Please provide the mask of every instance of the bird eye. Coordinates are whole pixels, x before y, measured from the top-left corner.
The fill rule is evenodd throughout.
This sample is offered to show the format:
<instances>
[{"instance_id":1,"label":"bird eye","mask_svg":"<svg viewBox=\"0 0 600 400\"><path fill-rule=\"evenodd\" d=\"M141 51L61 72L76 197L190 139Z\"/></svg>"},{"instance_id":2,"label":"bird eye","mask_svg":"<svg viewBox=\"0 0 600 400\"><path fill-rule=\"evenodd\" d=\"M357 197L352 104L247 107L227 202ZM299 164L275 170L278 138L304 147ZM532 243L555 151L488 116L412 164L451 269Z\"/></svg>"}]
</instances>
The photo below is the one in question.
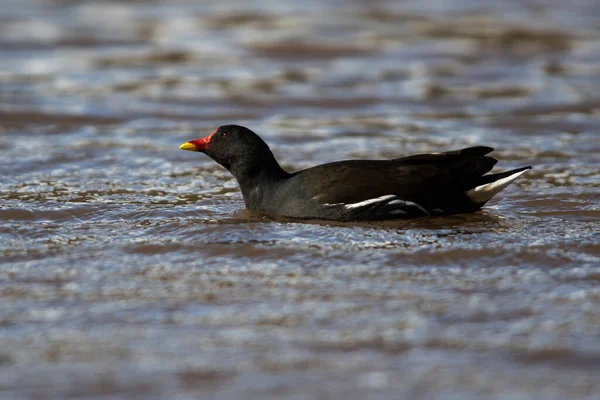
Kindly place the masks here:
<instances>
[{"instance_id":1,"label":"bird eye","mask_svg":"<svg viewBox=\"0 0 600 400\"><path fill-rule=\"evenodd\" d=\"M225 138L231 137L230 136L230 132L228 131L223 131L222 133L221 131L221 136Z\"/></svg>"}]
</instances>

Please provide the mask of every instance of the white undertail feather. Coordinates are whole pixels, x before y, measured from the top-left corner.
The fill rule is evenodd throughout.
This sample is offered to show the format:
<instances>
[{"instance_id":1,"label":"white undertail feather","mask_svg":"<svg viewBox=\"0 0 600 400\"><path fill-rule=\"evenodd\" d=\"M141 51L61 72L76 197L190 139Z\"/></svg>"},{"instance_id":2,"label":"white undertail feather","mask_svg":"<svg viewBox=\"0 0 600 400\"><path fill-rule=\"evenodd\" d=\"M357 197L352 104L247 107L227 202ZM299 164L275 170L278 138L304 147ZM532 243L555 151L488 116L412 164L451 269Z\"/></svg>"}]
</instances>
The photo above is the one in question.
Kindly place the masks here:
<instances>
[{"instance_id":1,"label":"white undertail feather","mask_svg":"<svg viewBox=\"0 0 600 400\"><path fill-rule=\"evenodd\" d=\"M485 203L515 180L522 174L528 170L524 170L515 173L509 176L471 189L466 192L467 196L475 203Z\"/></svg>"}]
</instances>

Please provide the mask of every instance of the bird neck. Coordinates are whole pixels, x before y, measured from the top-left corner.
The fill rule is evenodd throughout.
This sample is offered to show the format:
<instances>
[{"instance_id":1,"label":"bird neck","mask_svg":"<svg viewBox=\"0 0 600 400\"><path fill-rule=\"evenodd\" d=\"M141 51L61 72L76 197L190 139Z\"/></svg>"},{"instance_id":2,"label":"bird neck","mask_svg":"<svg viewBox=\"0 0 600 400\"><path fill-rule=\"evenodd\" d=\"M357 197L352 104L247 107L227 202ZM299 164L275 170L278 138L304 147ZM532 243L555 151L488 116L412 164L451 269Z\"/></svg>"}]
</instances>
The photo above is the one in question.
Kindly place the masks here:
<instances>
[{"instance_id":1,"label":"bird neck","mask_svg":"<svg viewBox=\"0 0 600 400\"><path fill-rule=\"evenodd\" d=\"M231 172L238 182L247 208L253 211L265 211L265 206L264 202L265 198L275 187L277 183L287 179L290 175L284 170L280 166L272 154L261 157L254 162L247 162L242 165L232 165Z\"/></svg>"}]
</instances>

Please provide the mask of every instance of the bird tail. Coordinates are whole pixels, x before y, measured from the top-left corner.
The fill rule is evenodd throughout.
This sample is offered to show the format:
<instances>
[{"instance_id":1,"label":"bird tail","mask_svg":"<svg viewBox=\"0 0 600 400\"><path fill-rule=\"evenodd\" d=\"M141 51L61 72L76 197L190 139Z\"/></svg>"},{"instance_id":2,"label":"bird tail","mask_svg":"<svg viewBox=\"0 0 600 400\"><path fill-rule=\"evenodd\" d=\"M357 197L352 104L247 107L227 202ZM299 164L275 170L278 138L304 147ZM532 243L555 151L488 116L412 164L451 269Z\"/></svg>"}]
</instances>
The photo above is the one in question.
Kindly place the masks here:
<instances>
[{"instance_id":1,"label":"bird tail","mask_svg":"<svg viewBox=\"0 0 600 400\"><path fill-rule=\"evenodd\" d=\"M484 175L481 180L477 184L477 186L465 192L468 198L476 204L483 204L485 203L515 180L526 171L533 167L529 166L499 173Z\"/></svg>"}]
</instances>

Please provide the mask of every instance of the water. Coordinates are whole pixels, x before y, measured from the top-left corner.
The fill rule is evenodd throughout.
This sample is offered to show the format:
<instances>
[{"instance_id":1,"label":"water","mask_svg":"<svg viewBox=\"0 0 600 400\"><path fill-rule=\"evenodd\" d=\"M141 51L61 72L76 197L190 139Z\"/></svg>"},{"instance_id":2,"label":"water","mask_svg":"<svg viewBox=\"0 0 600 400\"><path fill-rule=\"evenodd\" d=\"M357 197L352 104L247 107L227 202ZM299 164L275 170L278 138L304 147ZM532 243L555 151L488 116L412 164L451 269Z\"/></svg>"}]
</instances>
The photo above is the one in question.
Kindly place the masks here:
<instances>
[{"instance_id":1,"label":"water","mask_svg":"<svg viewBox=\"0 0 600 400\"><path fill-rule=\"evenodd\" d=\"M597 399L600 392L600 200L600 10L595 1L418 2L256 1L207 3L192 1L148 2L4 1L0 10L0 220L0 393L2 398L135 398L298 399L321 398L372 399ZM476 145L494 146L501 169L535 166L478 214L392 222L349 224L273 220L246 212L234 178L204 155L177 150L182 142L204 136L225 122L246 125L262 135L288 171L347 158L383 158Z\"/></svg>"}]
</instances>

